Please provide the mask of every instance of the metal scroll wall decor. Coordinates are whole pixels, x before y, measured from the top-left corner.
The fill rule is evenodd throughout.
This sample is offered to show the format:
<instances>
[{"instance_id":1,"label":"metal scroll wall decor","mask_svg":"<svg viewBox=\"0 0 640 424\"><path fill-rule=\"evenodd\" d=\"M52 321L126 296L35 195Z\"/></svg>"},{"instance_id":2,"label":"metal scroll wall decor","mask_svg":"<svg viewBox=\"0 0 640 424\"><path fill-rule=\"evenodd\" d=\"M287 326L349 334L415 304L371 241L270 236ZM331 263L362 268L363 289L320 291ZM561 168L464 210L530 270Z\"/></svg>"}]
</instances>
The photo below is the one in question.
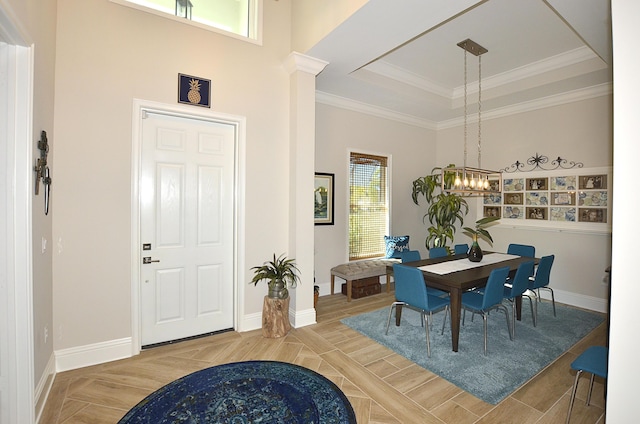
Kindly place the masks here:
<instances>
[{"instance_id":1,"label":"metal scroll wall decor","mask_svg":"<svg viewBox=\"0 0 640 424\"><path fill-rule=\"evenodd\" d=\"M535 155L527 159L526 164L519 161L517 161L508 167L499 170L499 172L509 173L518 172L529 172L538 169L548 171L560 169L566 169L583 168L583 163L579 162L569 161L558 156L558 158L549 162L549 157L536 153Z\"/></svg>"},{"instance_id":2,"label":"metal scroll wall decor","mask_svg":"<svg viewBox=\"0 0 640 424\"><path fill-rule=\"evenodd\" d=\"M34 169L36 173L35 186L35 195L39 195L39 189L40 181L42 181L44 188L44 209L45 215L48 215L49 207L49 200L51 181L50 172L47 163L47 159L49 148L46 131L41 131L41 137L37 145L40 152L40 158L37 159Z\"/></svg>"}]
</instances>

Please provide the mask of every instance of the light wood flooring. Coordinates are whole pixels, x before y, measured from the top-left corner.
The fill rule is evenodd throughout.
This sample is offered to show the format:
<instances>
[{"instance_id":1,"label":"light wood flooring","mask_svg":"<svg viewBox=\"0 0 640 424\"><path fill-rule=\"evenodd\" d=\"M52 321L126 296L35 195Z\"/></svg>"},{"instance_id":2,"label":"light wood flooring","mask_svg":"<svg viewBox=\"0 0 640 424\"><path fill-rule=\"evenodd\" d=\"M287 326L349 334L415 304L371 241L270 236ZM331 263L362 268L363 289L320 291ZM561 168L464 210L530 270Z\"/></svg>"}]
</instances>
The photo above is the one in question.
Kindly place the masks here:
<instances>
[{"instance_id":1,"label":"light wood flooring","mask_svg":"<svg viewBox=\"0 0 640 424\"><path fill-rule=\"evenodd\" d=\"M340 323L342 318L387 306L394 300L393 294L382 293L346 303L346 297L340 294L320 297L317 308L317 324L293 330L285 337L277 339L263 339L260 330L242 333L230 332L146 350L136 357L57 374L40 421L40 424L115 423L131 408L151 392L180 377L201 369L225 363L248 360L274 360L295 363L319 372L338 385L348 397L355 411L358 423L448 423L455 424L478 423L564 423L575 373L570 370L570 362L589 345L606 344L606 324L601 325L548 367L498 405L487 404L446 381ZM572 415L572 423L605 423L603 380L596 379L590 407L585 405L589 377L583 375Z\"/></svg>"}]
</instances>

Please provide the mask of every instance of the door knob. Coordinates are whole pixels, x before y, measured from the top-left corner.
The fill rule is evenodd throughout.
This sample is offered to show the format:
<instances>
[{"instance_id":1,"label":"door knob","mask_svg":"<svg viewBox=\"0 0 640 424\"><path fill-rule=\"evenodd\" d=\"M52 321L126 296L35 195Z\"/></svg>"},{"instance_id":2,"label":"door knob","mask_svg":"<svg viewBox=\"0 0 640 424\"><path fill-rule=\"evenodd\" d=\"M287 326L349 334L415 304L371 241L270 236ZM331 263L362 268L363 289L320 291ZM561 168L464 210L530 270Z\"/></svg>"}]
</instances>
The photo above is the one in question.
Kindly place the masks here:
<instances>
[{"instance_id":1,"label":"door knob","mask_svg":"<svg viewBox=\"0 0 640 424\"><path fill-rule=\"evenodd\" d=\"M148 264L156 262L160 262L160 260L152 260L151 257L143 257L143 264Z\"/></svg>"}]
</instances>

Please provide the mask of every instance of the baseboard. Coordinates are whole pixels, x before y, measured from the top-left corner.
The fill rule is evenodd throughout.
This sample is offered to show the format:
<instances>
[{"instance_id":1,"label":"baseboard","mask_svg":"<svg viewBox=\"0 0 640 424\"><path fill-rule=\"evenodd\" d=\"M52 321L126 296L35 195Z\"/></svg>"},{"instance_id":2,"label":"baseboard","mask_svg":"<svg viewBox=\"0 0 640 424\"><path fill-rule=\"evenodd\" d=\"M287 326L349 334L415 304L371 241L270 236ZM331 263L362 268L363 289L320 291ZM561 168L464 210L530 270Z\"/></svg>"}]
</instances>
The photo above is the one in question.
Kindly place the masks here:
<instances>
[{"instance_id":1,"label":"baseboard","mask_svg":"<svg viewBox=\"0 0 640 424\"><path fill-rule=\"evenodd\" d=\"M132 351L132 337L125 338L103 342L55 351L56 365L56 371L61 372L104 363L126 358L133 356Z\"/></svg>"},{"instance_id":2,"label":"baseboard","mask_svg":"<svg viewBox=\"0 0 640 424\"><path fill-rule=\"evenodd\" d=\"M608 313L608 300L574 293L560 290L554 289L554 293L555 301L561 303L581 308L603 313ZM542 299L551 300L551 293L547 290L541 290L540 295Z\"/></svg>"},{"instance_id":3,"label":"baseboard","mask_svg":"<svg viewBox=\"0 0 640 424\"><path fill-rule=\"evenodd\" d=\"M45 369L38 383L35 388L34 396L35 400L35 405L36 423L39 423L43 411L50 393L55 377L55 353L52 353Z\"/></svg>"},{"instance_id":4,"label":"baseboard","mask_svg":"<svg viewBox=\"0 0 640 424\"><path fill-rule=\"evenodd\" d=\"M237 332L243 332L250 331L262 328L262 313L260 312L249 314L250 315L244 315L238 325Z\"/></svg>"},{"instance_id":5,"label":"baseboard","mask_svg":"<svg viewBox=\"0 0 640 424\"><path fill-rule=\"evenodd\" d=\"M300 328L309 325L316 324L316 312L315 308L311 308L306 310L296 312L290 309L290 319L292 327L296 328Z\"/></svg>"}]
</instances>

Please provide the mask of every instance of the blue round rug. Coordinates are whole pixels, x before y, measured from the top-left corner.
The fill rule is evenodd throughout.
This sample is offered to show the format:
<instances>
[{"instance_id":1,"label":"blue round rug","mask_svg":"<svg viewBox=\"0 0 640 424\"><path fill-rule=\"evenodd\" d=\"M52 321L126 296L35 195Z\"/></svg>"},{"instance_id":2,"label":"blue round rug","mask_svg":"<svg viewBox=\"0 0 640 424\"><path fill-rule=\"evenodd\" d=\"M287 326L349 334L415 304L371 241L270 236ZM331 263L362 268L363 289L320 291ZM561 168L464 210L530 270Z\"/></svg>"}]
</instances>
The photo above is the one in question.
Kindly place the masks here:
<instances>
[{"instance_id":1,"label":"blue round rug","mask_svg":"<svg viewBox=\"0 0 640 424\"><path fill-rule=\"evenodd\" d=\"M147 423L152 424L175 423L229 423L233 424L256 423L356 423L355 414L347 398L335 384L323 376L311 370L294 364L272 361L249 361L216 366L193 373L168 384L146 397L120 420L119 424Z\"/></svg>"}]
</instances>

